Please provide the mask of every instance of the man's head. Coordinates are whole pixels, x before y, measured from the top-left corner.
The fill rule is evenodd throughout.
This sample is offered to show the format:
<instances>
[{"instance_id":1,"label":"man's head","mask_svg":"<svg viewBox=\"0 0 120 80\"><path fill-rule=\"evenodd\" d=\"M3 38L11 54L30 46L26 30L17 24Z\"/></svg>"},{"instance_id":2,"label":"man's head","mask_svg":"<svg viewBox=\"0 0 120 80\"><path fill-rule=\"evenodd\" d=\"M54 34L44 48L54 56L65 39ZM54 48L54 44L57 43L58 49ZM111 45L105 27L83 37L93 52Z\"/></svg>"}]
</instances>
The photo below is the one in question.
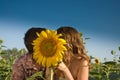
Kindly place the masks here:
<instances>
[{"instance_id":1,"label":"man's head","mask_svg":"<svg viewBox=\"0 0 120 80\"><path fill-rule=\"evenodd\" d=\"M27 49L30 53L33 53L33 44L32 46L33 39L34 41L37 37L36 32L40 33L42 31L47 29L44 28L31 28L25 33L24 42Z\"/></svg>"}]
</instances>

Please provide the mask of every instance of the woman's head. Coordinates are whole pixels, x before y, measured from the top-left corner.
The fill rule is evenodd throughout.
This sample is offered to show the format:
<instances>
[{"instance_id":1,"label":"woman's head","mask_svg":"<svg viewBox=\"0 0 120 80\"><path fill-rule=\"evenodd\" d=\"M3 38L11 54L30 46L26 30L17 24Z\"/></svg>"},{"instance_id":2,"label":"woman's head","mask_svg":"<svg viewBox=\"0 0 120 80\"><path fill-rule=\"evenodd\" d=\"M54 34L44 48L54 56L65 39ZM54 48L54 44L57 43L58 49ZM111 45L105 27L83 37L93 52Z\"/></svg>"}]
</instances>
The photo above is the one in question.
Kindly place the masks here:
<instances>
[{"instance_id":1,"label":"woman's head","mask_svg":"<svg viewBox=\"0 0 120 80\"><path fill-rule=\"evenodd\" d=\"M70 56L71 58L74 54L79 55L79 57L83 58L88 59L88 55L87 57L86 53L83 41L80 34L75 28L68 26L63 26L57 29L58 34L62 34L63 35L62 38L63 38L67 41L67 45L66 46L68 50L66 51L64 56L65 58L64 57L65 61L69 61L70 60Z\"/></svg>"},{"instance_id":2,"label":"woman's head","mask_svg":"<svg viewBox=\"0 0 120 80\"><path fill-rule=\"evenodd\" d=\"M40 33L42 31L47 29L44 28L31 28L25 33L24 42L26 47L31 54L33 51L33 44L32 46L33 39L34 41L37 37L36 32Z\"/></svg>"}]
</instances>

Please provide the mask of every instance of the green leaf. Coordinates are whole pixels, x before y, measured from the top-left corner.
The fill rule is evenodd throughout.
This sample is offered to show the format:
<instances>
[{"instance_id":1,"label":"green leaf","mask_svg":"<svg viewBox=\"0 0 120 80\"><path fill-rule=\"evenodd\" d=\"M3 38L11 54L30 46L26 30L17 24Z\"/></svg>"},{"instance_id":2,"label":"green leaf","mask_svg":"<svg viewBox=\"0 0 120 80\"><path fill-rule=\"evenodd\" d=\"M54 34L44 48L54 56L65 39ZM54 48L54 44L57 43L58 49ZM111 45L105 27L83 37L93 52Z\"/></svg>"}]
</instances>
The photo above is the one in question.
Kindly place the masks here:
<instances>
[{"instance_id":1,"label":"green leaf","mask_svg":"<svg viewBox=\"0 0 120 80\"><path fill-rule=\"evenodd\" d=\"M119 52L120 50L120 45L118 48Z\"/></svg>"},{"instance_id":2,"label":"green leaf","mask_svg":"<svg viewBox=\"0 0 120 80\"><path fill-rule=\"evenodd\" d=\"M80 31L79 33L81 38L83 35Z\"/></svg>"},{"instance_id":3,"label":"green leaf","mask_svg":"<svg viewBox=\"0 0 120 80\"><path fill-rule=\"evenodd\" d=\"M90 71L90 74L93 75L99 75L100 73L94 71Z\"/></svg>"},{"instance_id":4,"label":"green leaf","mask_svg":"<svg viewBox=\"0 0 120 80\"><path fill-rule=\"evenodd\" d=\"M4 43L3 42L0 38L0 44Z\"/></svg>"},{"instance_id":5,"label":"green leaf","mask_svg":"<svg viewBox=\"0 0 120 80\"><path fill-rule=\"evenodd\" d=\"M102 64L109 65L116 65L117 63L113 61L107 61L109 62L105 62Z\"/></svg>"},{"instance_id":6,"label":"green leaf","mask_svg":"<svg viewBox=\"0 0 120 80\"><path fill-rule=\"evenodd\" d=\"M113 50L111 50L111 54L114 55L116 52Z\"/></svg>"},{"instance_id":7,"label":"green leaf","mask_svg":"<svg viewBox=\"0 0 120 80\"><path fill-rule=\"evenodd\" d=\"M39 77L45 80L45 78L41 75L43 75L43 71L39 71L41 72L38 72L34 74L28 78L26 79L29 80L35 80L37 76L38 77Z\"/></svg>"}]
</instances>

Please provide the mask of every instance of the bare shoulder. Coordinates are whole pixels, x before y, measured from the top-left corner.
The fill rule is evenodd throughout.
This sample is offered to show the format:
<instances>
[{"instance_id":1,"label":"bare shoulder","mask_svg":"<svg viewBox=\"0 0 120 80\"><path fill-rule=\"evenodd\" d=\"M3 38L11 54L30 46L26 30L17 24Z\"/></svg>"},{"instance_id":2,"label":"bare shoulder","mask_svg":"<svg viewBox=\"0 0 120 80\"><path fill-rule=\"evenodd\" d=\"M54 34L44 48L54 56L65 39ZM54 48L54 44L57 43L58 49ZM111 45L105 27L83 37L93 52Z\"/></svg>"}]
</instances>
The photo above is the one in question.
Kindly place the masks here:
<instances>
[{"instance_id":1,"label":"bare shoulder","mask_svg":"<svg viewBox=\"0 0 120 80\"><path fill-rule=\"evenodd\" d=\"M79 57L73 57L71 62L73 66L76 65L80 66L81 67L88 67L89 65L88 59L87 61L86 59Z\"/></svg>"},{"instance_id":2,"label":"bare shoulder","mask_svg":"<svg viewBox=\"0 0 120 80\"><path fill-rule=\"evenodd\" d=\"M81 66L86 67L90 64L89 63L87 60L83 59L79 62L81 62Z\"/></svg>"}]
</instances>

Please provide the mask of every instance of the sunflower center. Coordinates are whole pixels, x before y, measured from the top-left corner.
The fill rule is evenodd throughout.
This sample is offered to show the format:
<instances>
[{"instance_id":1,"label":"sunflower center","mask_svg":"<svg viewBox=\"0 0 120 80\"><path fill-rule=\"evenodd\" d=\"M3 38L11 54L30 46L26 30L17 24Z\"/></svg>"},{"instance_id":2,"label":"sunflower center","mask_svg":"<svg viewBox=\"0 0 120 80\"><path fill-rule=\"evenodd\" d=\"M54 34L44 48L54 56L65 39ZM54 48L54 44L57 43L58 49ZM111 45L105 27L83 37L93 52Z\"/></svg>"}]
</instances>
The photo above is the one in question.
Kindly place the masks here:
<instances>
[{"instance_id":1,"label":"sunflower center","mask_svg":"<svg viewBox=\"0 0 120 80\"><path fill-rule=\"evenodd\" d=\"M50 43L47 43L45 46L46 49L49 50L54 46Z\"/></svg>"},{"instance_id":2,"label":"sunflower center","mask_svg":"<svg viewBox=\"0 0 120 80\"><path fill-rule=\"evenodd\" d=\"M49 40L51 39L42 41L42 45L40 46L41 48L40 47L41 50L39 51L42 51L42 55L46 57L49 57L54 56L54 55L56 51L56 42L53 40Z\"/></svg>"}]
</instances>

